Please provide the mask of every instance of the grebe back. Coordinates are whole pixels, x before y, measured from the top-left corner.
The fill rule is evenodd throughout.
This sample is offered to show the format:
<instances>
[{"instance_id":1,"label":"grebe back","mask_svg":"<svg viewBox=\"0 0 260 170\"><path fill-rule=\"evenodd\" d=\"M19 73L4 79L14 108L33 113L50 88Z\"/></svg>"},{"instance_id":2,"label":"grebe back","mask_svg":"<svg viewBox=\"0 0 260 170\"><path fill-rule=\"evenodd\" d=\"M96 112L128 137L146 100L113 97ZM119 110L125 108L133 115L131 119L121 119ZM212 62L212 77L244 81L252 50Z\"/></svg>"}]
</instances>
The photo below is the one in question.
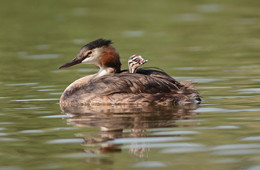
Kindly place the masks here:
<instances>
[{"instance_id":1,"label":"grebe back","mask_svg":"<svg viewBox=\"0 0 260 170\"><path fill-rule=\"evenodd\" d=\"M76 58L61 66L60 69L69 67L80 63L91 64L96 64L99 68L99 72L95 74L83 77L75 81L66 88L60 99L60 106L92 105L113 104L138 104L145 105L143 104L173 105L183 105L189 103L200 103L201 99L197 90L194 89L192 81L185 84L180 83L164 72L156 70L150 70L137 68L148 61L137 55L131 56L128 63L129 65L129 71L121 71L121 64L119 55L115 49L111 44L113 43L110 40L98 39L82 47Z\"/></svg>"}]
</instances>

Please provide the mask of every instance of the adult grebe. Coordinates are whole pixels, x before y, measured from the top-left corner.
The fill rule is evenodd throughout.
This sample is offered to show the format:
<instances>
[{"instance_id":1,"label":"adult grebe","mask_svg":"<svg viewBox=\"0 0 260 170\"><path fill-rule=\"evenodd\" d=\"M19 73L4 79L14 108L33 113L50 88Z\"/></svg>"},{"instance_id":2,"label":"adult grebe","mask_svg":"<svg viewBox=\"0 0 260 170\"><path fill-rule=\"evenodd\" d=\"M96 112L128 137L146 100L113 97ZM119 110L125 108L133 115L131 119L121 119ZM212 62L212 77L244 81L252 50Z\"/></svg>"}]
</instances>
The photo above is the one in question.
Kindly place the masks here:
<instances>
[{"instance_id":1,"label":"adult grebe","mask_svg":"<svg viewBox=\"0 0 260 170\"><path fill-rule=\"evenodd\" d=\"M137 62L137 67L133 66L129 63L129 71L121 71L121 64L119 55L115 49L111 46L112 42L110 40L98 39L82 47L76 58L61 66L60 69L69 67L81 63L97 65L100 69L98 73L80 78L68 86L63 93L60 99L60 106L93 105L112 104L142 104L140 105L148 104L171 105L181 105L189 103L200 103L201 99L198 92L193 87L194 83L188 82L185 84L180 83L164 72L156 70L137 69L138 66L144 64L146 61ZM135 60L130 58L131 62Z\"/></svg>"}]
</instances>

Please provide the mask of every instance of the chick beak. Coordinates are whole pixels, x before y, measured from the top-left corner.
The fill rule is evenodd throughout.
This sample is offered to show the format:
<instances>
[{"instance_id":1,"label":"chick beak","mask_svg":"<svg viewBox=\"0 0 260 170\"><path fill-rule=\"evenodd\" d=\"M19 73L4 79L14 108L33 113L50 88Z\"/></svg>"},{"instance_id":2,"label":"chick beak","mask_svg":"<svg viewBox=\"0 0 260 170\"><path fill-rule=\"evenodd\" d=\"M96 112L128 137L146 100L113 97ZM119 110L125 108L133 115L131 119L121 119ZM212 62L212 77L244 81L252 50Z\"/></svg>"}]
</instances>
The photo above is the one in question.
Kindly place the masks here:
<instances>
[{"instance_id":1,"label":"chick beak","mask_svg":"<svg viewBox=\"0 0 260 170\"><path fill-rule=\"evenodd\" d=\"M59 69L62 69L67 68L80 63L83 61L81 60L80 59L76 57L77 58L75 58L72 60L66 63L59 67Z\"/></svg>"}]
</instances>

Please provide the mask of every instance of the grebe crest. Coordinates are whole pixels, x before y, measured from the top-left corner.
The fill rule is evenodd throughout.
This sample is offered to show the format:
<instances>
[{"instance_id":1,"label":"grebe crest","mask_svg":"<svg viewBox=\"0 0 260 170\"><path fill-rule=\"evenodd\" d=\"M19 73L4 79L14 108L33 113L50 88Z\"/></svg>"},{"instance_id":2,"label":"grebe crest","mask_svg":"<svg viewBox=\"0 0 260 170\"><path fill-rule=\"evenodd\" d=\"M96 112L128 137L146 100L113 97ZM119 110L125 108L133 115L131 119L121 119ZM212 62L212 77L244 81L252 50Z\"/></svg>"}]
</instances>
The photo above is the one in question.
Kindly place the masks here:
<instances>
[{"instance_id":1,"label":"grebe crest","mask_svg":"<svg viewBox=\"0 0 260 170\"><path fill-rule=\"evenodd\" d=\"M60 66L60 69L67 68L80 63L87 64L94 64L99 67L99 72L95 74L83 77L75 81L68 86L63 93L60 99L60 106L96 105L134 104L143 105L148 104L163 105L181 105L189 103L200 103L201 99L199 93L193 86L193 82L185 83L187 84L180 83L166 73L162 71L151 69L143 69L138 67L148 62L139 55L134 55L129 58L128 63L129 71L121 71L121 66L120 57L115 48L111 45L113 41L101 39L98 39L83 46L76 57L70 61Z\"/></svg>"}]
</instances>

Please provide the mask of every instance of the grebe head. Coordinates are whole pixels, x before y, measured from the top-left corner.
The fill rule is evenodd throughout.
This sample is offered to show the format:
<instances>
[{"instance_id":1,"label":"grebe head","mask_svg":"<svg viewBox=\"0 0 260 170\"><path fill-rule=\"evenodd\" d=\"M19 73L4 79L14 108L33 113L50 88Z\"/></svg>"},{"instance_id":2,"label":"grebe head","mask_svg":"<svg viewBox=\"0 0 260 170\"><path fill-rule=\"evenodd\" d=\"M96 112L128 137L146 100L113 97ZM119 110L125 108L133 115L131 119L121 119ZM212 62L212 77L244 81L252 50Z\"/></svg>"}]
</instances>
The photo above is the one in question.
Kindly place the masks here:
<instances>
[{"instance_id":1,"label":"grebe head","mask_svg":"<svg viewBox=\"0 0 260 170\"><path fill-rule=\"evenodd\" d=\"M100 70L104 70L109 69L111 73L112 72L120 72L120 68L121 66L119 54L116 52L115 48L111 46L112 42L111 40L98 39L87 44L81 48L77 56L72 60L59 67L59 69L71 67L71 66L82 63L85 64L93 64L97 65L100 69Z\"/></svg>"},{"instance_id":2,"label":"grebe head","mask_svg":"<svg viewBox=\"0 0 260 170\"><path fill-rule=\"evenodd\" d=\"M148 60L143 59L142 56L138 55L132 55L128 60L128 65L130 74L131 73L135 73L139 66L140 66L148 62Z\"/></svg>"}]
</instances>

